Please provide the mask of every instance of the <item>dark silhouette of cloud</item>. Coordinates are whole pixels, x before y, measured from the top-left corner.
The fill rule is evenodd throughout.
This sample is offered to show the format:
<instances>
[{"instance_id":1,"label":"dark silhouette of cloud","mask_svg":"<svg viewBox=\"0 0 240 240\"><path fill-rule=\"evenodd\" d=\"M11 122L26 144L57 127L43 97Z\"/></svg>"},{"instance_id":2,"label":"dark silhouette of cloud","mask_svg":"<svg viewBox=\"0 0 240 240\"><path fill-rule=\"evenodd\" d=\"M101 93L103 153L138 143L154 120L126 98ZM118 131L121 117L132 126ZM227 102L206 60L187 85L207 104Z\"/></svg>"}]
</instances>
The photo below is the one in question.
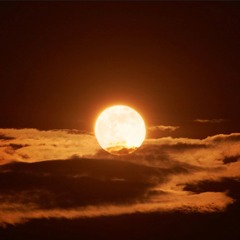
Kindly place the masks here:
<instances>
[{"instance_id":1,"label":"dark silhouette of cloud","mask_svg":"<svg viewBox=\"0 0 240 240\"><path fill-rule=\"evenodd\" d=\"M198 240L207 239L226 239L237 240L240 238L239 227L239 215L240 211L237 205L233 204L228 210L228 212L218 212L209 214L203 213L166 212L162 213L142 213L128 214L124 215L93 218L75 219L70 221L67 219L37 219L26 223L13 226L8 226L4 229L0 229L0 235L4 239L9 239L13 240L17 239L33 239L37 240L48 239L79 239L79 237L82 239L113 239L117 240L128 239L140 240L157 239L179 240L180 239L194 239Z\"/></svg>"},{"instance_id":2,"label":"dark silhouette of cloud","mask_svg":"<svg viewBox=\"0 0 240 240\"><path fill-rule=\"evenodd\" d=\"M4 134L0 134L0 140L12 140L16 138L9 136L8 136Z\"/></svg>"},{"instance_id":3,"label":"dark silhouette of cloud","mask_svg":"<svg viewBox=\"0 0 240 240\"><path fill-rule=\"evenodd\" d=\"M137 212L173 211L173 210L206 212L217 211L222 211L228 204L232 203L232 199L221 192L206 192L195 194L191 194L184 190L180 190L172 192L171 188L177 186L175 183L170 186L166 187L170 179L178 175L187 177L194 172L190 166L179 163L174 166L161 168L142 165L121 160L88 159L76 158L75 159L46 161L33 163L28 163L14 162L0 166L0 180L3 184L0 185L0 210L2 213L0 220L1 224L13 224L25 222L30 219L49 218L55 218L62 217L72 219L84 217L95 217L128 214L133 214ZM215 202L212 206L212 198Z\"/></svg>"},{"instance_id":4,"label":"dark silhouette of cloud","mask_svg":"<svg viewBox=\"0 0 240 240\"><path fill-rule=\"evenodd\" d=\"M222 179L214 180L208 180L200 181L196 183L190 183L185 185L184 190L189 191L196 192L194 193L213 192L227 192L228 195L233 198L239 200L240 192L240 178L220 178Z\"/></svg>"},{"instance_id":5,"label":"dark silhouette of cloud","mask_svg":"<svg viewBox=\"0 0 240 240\"><path fill-rule=\"evenodd\" d=\"M12 163L4 165L0 167L0 178L2 183L0 187L1 195L10 196L13 194L13 198L17 199L22 203L27 202L37 204L43 208L54 208L58 207L65 208L71 208L79 206L120 203L127 203L144 200L146 194L149 188L163 181L166 176L173 172L167 169L161 170L149 167L121 161L117 161L86 159L72 159L67 161L60 160L41 162L29 164L30 163ZM16 197L23 195L23 199ZM120 178L122 181L115 180Z\"/></svg>"},{"instance_id":6,"label":"dark silhouette of cloud","mask_svg":"<svg viewBox=\"0 0 240 240\"><path fill-rule=\"evenodd\" d=\"M28 144L18 144L10 143L9 145L13 150L17 150L21 148L29 146Z\"/></svg>"},{"instance_id":7,"label":"dark silhouette of cloud","mask_svg":"<svg viewBox=\"0 0 240 240\"><path fill-rule=\"evenodd\" d=\"M240 160L240 155L236 155L238 156L232 156L226 157L223 159L223 163L226 164L232 163L236 162Z\"/></svg>"}]
</instances>

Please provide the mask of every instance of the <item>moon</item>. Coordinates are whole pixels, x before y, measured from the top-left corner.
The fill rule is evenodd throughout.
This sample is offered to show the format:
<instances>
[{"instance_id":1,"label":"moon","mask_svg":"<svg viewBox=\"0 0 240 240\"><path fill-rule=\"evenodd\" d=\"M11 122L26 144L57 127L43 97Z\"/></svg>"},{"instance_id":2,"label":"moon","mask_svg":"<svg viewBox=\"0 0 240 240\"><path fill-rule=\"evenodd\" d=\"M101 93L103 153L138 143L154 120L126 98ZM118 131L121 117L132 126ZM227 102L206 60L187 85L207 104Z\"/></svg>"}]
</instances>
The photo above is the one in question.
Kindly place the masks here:
<instances>
[{"instance_id":1,"label":"moon","mask_svg":"<svg viewBox=\"0 0 240 240\"><path fill-rule=\"evenodd\" d=\"M144 121L140 114L135 110L129 106L121 105L115 105L104 110L98 117L95 124L95 135L98 142L101 147L105 150L111 154L116 155L126 155L131 153L141 146L145 138L146 133L146 129Z\"/></svg>"}]
</instances>

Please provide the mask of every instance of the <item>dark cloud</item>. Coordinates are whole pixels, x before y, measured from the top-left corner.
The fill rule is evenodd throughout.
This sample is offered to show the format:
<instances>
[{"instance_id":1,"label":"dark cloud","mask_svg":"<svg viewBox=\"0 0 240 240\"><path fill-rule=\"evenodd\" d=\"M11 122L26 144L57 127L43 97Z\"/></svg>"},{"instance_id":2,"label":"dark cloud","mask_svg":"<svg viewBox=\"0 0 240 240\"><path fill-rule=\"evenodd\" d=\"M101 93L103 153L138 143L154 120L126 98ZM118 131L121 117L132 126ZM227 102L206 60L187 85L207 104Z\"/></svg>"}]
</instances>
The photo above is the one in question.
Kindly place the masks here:
<instances>
[{"instance_id":1,"label":"dark cloud","mask_svg":"<svg viewBox=\"0 0 240 240\"><path fill-rule=\"evenodd\" d=\"M194 193L213 192L227 192L228 195L233 198L236 199L240 200L239 198L240 194L240 178L220 178L222 179L214 180L208 180L200 181L196 183L190 183L185 185L184 190L189 191L196 192Z\"/></svg>"},{"instance_id":2,"label":"dark cloud","mask_svg":"<svg viewBox=\"0 0 240 240\"><path fill-rule=\"evenodd\" d=\"M84 134L93 135L93 133L88 131L81 130L75 129L62 129L60 130L67 132L65 133L72 134L83 135ZM55 129L57 130L51 130L54 131L59 131L59 129Z\"/></svg>"},{"instance_id":3,"label":"dark cloud","mask_svg":"<svg viewBox=\"0 0 240 240\"><path fill-rule=\"evenodd\" d=\"M65 161L59 160L28 164L29 163L12 163L0 167L0 177L2 183L0 187L1 194L8 195L14 193L13 196L23 193L25 194L24 202L27 198L31 203L36 203L40 206L46 208L60 207L69 208L94 204L119 203L125 203L143 199L148 189L160 182L168 175L172 173L172 170L160 170L153 168L120 161L116 161L87 159L74 159ZM116 179L122 179L125 181L116 181ZM30 198L31 195L35 197Z\"/></svg>"},{"instance_id":4,"label":"dark cloud","mask_svg":"<svg viewBox=\"0 0 240 240\"><path fill-rule=\"evenodd\" d=\"M123 162L130 162L135 163L139 165L148 166L152 167L156 169L161 169L162 173L164 171L168 172L177 173L175 174L187 173L201 170L202 168L198 166L193 165L190 163L177 161L177 160L172 159L169 155L167 150L175 150L173 149L178 150L174 148L174 146L168 146L168 145L161 147L163 146L148 145L144 145L139 149L129 156L128 155L118 156L113 156L101 149L94 155L94 158L96 158L100 160L103 159L107 159L111 160L113 159L117 159Z\"/></svg>"},{"instance_id":5,"label":"dark cloud","mask_svg":"<svg viewBox=\"0 0 240 240\"><path fill-rule=\"evenodd\" d=\"M10 143L9 145L13 150L17 150L24 147L28 147L30 145L26 144L18 144Z\"/></svg>"},{"instance_id":6,"label":"dark cloud","mask_svg":"<svg viewBox=\"0 0 240 240\"><path fill-rule=\"evenodd\" d=\"M0 220L0 224L15 224L31 219L64 217L69 218L90 217L118 215L140 212L169 211L180 209L183 211L204 211L223 210L226 206L232 202L231 198L226 197L224 193L210 193L190 194L181 190L176 193L171 191L169 187L164 187L172 177L181 176L187 176L199 170L193 168L187 164L175 163L175 166L166 167L154 167L121 160L114 160L74 158L76 159L46 161L33 163L28 163L14 162L0 166L0 209L2 213ZM215 205L211 207L212 198L215 198ZM199 206L196 199L200 199L201 204ZM172 187L177 186L174 183Z\"/></svg>"},{"instance_id":7,"label":"dark cloud","mask_svg":"<svg viewBox=\"0 0 240 240\"><path fill-rule=\"evenodd\" d=\"M226 157L223 159L223 163L226 164L232 163L236 162L240 160L240 155L236 155L238 156L232 156Z\"/></svg>"},{"instance_id":8,"label":"dark cloud","mask_svg":"<svg viewBox=\"0 0 240 240\"><path fill-rule=\"evenodd\" d=\"M111 179L115 177L118 178L123 178L131 181L144 182L148 181L149 177L154 175L159 176L159 169L134 163L124 161L116 160L93 159L85 158L74 158L67 160L52 160L41 162L31 163L15 162L0 166L0 170L4 171L8 170L17 173L33 173L40 176L44 175L63 176L68 177L76 176L74 177L85 175L95 178Z\"/></svg>"},{"instance_id":9,"label":"dark cloud","mask_svg":"<svg viewBox=\"0 0 240 240\"><path fill-rule=\"evenodd\" d=\"M66 239L99 239L103 240L110 239L118 240L127 239L139 240L158 239L178 240L181 239L193 239L197 240L208 239L225 239L238 240L240 237L238 215L240 211L236 206L233 211L225 213L220 213L218 212L209 214L203 213L189 213L179 212L157 213L141 213L129 214L118 216L113 216L93 218L75 219L70 221L67 219L37 219L26 223L13 226L8 226L4 229L0 229L0 235L4 239L23 239L22 236L26 239L42 240L51 238L55 240Z\"/></svg>"},{"instance_id":10,"label":"dark cloud","mask_svg":"<svg viewBox=\"0 0 240 240\"><path fill-rule=\"evenodd\" d=\"M158 151L160 150L165 151L183 151L194 150L208 148L209 146L209 144L205 143L190 143L178 142L174 143L174 142L171 144L161 144L161 146L149 146L145 145L141 150L142 152L147 151L153 147Z\"/></svg>"},{"instance_id":11,"label":"dark cloud","mask_svg":"<svg viewBox=\"0 0 240 240\"><path fill-rule=\"evenodd\" d=\"M0 140L7 140L5 141L10 140L16 139L14 137L8 136L4 134L0 134Z\"/></svg>"}]
</instances>

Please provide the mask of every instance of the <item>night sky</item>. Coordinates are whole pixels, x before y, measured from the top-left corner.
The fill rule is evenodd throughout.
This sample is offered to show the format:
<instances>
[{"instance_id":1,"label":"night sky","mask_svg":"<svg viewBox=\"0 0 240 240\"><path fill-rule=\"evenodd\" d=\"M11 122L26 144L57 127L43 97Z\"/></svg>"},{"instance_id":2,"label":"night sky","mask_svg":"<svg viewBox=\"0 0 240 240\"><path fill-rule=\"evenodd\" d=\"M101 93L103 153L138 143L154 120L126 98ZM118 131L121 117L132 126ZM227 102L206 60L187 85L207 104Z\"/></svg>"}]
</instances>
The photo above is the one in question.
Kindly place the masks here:
<instances>
[{"instance_id":1,"label":"night sky","mask_svg":"<svg viewBox=\"0 0 240 240\"><path fill-rule=\"evenodd\" d=\"M240 218L240 109L240 6L240 2L155 2L133 1L113 2L0 2L0 238L4 240L27 239L86 239L149 239L216 239L220 237L231 240L240 240L240 234L237 230ZM141 148L131 155L123 156L113 156L100 149L93 133L94 124L99 113L107 107L118 104L130 105L141 114L147 126L147 137Z\"/></svg>"},{"instance_id":2,"label":"night sky","mask_svg":"<svg viewBox=\"0 0 240 240\"><path fill-rule=\"evenodd\" d=\"M6 128L22 128L31 127L40 129L69 128L91 130L96 116L104 107L118 103L127 104L136 108L144 115L148 125L180 125L184 127L178 135L196 137L205 137L211 134L236 132L240 130L238 108L240 83L239 79L240 63L239 59L240 51L239 43L240 33L239 2L206 3L190 2L186 3L132 2L116 3L112 2L32 3L12 3L2 2L0 10L1 54L0 60L1 98L0 104L1 113L0 126ZM227 121L221 126L193 126L194 119L223 119Z\"/></svg>"}]
</instances>

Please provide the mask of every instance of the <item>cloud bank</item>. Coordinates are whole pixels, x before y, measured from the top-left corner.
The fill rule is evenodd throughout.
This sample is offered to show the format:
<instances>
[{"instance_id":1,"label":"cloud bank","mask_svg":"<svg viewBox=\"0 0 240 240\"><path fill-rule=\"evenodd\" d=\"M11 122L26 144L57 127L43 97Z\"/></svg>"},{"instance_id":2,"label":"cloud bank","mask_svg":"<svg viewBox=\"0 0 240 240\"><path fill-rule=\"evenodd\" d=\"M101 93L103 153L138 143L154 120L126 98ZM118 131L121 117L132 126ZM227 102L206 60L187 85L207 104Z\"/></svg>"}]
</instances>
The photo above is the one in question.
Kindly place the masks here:
<instances>
[{"instance_id":1,"label":"cloud bank","mask_svg":"<svg viewBox=\"0 0 240 240\"><path fill-rule=\"evenodd\" d=\"M141 213L181 211L186 212L206 212L223 211L230 205L234 204L238 200L240 185L240 133L222 134L208 137L204 139L176 138L169 137L154 139L146 139L142 147L132 154L125 156L113 156L100 149L93 135L73 130L61 130L41 131L34 129L0 129L0 152L0 181L4 184L0 185L0 225L23 223L32 219L51 218L64 218L68 219Z\"/></svg>"},{"instance_id":2,"label":"cloud bank","mask_svg":"<svg viewBox=\"0 0 240 240\"><path fill-rule=\"evenodd\" d=\"M98 150L99 148L94 136L91 134L83 133L79 131L75 130L58 130L42 131L35 129L0 129L0 164L2 164L13 161L34 162L38 161L42 161L52 159L65 159L77 154L78 156L82 156L87 154L91 154Z\"/></svg>"}]
</instances>

